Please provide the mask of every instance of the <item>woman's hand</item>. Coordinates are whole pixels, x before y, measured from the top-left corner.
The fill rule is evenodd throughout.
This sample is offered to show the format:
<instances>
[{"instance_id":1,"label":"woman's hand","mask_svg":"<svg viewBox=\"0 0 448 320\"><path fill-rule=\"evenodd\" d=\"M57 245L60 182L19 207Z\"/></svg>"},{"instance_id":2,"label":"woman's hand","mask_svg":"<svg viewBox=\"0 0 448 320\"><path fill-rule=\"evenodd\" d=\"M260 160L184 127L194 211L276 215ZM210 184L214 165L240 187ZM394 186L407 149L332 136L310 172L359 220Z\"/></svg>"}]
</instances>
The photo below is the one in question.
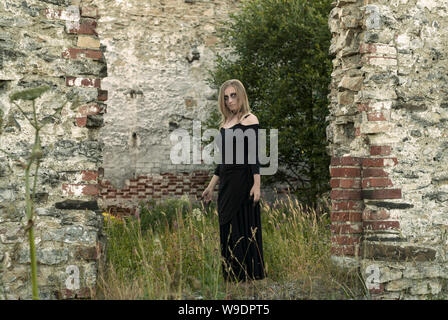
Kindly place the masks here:
<instances>
[{"instance_id":1,"label":"woman's hand","mask_svg":"<svg viewBox=\"0 0 448 320\"><path fill-rule=\"evenodd\" d=\"M250 191L250 197L254 197L253 199L254 203L259 201L260 199L260 185L256 183L254 183L254 184Z\"/></svg>"},{"instance_id":2,"label":"woman's hand","mask_svg":"<svg viewBox=\"0 0 448 320\"><path fill-rule=\"evenodd\" d=\"M202 199L207 203L211 201L213 197L214 187L213 189L209 187L207 187L202 194Z\"/></svg>"}]
</instances>

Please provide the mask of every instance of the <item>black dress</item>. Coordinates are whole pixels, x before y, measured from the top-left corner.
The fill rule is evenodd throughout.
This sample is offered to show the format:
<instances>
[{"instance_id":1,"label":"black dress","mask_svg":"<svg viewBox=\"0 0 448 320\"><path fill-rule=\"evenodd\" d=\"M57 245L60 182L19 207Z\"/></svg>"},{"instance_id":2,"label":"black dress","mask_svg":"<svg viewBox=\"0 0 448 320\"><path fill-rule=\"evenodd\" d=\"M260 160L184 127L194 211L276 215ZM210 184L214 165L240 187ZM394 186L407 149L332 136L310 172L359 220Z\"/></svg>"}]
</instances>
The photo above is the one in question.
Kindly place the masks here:
<instances>
[{"instance_id":1,"label":"black dress","mask_svg":"<svg viewBox=\"0 0 448 320\"><path fill-rule=\"evenodd\" d=\"M221 128L221 145L222 163L217 165L214 174L219 176L218 209L220 228L220 236L221 252L223 259L223 272L225 280L232 281L242 281L258 279L263 279L265 275L263 256L260 208L259 202L254 203L253 198L249 195L254 182L253 174L259 174L258 147L258 124L250 125L244 125L239 123L229 128ZM225 161L226 147L226 132L252 134L255 139L250 139L244 136L244 163L236 163L237 138L233 138L231 144L233 148L233 161ZM249 148L253 146L255 140L255 148Z\"/></svg>"}]
</instances>

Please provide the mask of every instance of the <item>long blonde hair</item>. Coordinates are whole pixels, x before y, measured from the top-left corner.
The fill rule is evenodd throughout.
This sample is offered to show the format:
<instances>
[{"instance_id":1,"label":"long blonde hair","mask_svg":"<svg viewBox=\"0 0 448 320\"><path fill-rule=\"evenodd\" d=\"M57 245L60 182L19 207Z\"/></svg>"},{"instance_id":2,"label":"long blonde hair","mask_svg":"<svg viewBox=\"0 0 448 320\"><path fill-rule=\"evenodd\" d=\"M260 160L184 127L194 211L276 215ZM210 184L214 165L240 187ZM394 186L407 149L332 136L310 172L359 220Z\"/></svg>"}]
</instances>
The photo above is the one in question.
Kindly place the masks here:
<instances>
[{"instance_id":1,"label":"long blonde hair","mask_svg":"<svg viewBox=\"0 0 448 320\"><path fill-rule=\"evenodd\" d=\"M236 91L238 100L240 104L240 113L239 117L238 122L240 122L242 117L251 111L250 108L246 91L244 85L239 80L235 79L231 79L224 82L221 86L219 90L218 101L219 110L221 114L221 121L219 127L219 129L226 123L229 118L233 115L230 111L225 104L224 95L224 91L230 86L234 87Z\"/></svg>"}]
</instances>

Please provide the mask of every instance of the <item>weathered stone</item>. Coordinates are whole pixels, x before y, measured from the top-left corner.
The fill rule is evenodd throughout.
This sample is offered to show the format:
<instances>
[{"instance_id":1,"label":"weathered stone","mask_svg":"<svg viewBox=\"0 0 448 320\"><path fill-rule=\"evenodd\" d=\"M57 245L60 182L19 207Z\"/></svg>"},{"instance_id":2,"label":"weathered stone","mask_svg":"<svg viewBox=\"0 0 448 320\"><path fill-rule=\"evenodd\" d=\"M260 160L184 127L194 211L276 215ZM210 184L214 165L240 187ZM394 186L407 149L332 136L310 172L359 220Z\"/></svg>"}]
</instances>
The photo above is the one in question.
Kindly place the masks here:
<instances>
[{"instance_id":1,"label":"weathered stone","mask_svg":"<svg viewBox=\"0 0 448 320\"><path fill-rule=\"evenodd\" d=\"M86 128L99 128L103 126L104 124L104 120L102 115L88 115L87 118Z\"/></svg>"},{"instance_id":2,"label":"weathered stone","mask_svg":"<svg viewBox=\"0 0 448 320\"><path fill-rule=\"evenodd\" d=\"M399 279L390 282L386 284L385 289L387 291L402 291L412 286L412 280L406 279Z\"/></svg>"},{"instance_id":3,"label":"weathered stone","mask_svg":"<svg viewBox=\"0 0 448 320\"><path fill-rule=\"evenodd\" d=\"M426 281L422 281L414 282L410 288L410 293L414 295L429 295L427 294L435 295L439 294L442 288L441 284L438 281L434 280L430 280Z\"/></svg>"},{"instance_id":4,"label":"weathered stone","mask_svg":"<svg viewBox=\"0 0 448 320\"><path fill-rule=\"evenodd\" d=\"M421 247L409 246L399 246L369 243L364 243L365 257L372 259L382 259L388 261L431 261L435 259L436 253L435 249Z\"/></svg>"},{"instance_id":5,"label":"weathered stone","mask_svg":"<svg viewBox=\"0 0 448 320\"><path fill-rule=\"evenodd\" d=\"M64 200L63 202L59 202L55 203L55 208L60 209L73 210L86 210L84 209L91 210L97 210L99 209L97 201L93 201L73 200Z\"/></svg>"},{"instance_id":6,"label":"weathered stone","mask_svg":"<svg viewBox=\"0 0 448 320\"><path fill-rule=\"evenodd\" d=\"M383 201L369 201L369 205L373 205L377 207L380 207L388 209L407 209L412 208L415 206L413 204L403 203L399 203Z\"/></svg>"},{"instance_id":7,"label":"weathered stone","mask_svg":"<svg viewBox=\"0 0 448 320\"><path fill-rule=\"evenodd\" d=\"M68 261L69 256L69 252L67 248L60 249L50 248L36 248L36 258L38 263L48 265L55 265L63 263ZM30 264L29 248L24 248L19 251L18 256L18 263L25 264Z\"/></svg>"}]
</instances>

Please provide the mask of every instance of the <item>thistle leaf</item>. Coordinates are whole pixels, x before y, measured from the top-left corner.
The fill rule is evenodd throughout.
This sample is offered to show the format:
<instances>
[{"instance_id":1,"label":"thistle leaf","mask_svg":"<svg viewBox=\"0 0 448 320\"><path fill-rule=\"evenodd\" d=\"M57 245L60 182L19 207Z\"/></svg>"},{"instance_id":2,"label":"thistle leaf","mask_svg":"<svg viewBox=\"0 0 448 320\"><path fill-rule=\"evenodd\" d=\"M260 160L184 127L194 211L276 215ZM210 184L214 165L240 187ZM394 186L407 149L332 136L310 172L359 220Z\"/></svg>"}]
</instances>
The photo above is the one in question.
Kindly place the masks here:
<instances>
[{"instance_id":1,"label":"thistle leaf","mask_svg":"<svg viewBox=\"0 0 448 320\"><path fill-rule=\"evenodd\" d=\"M10 95L10 101L23 100L34 100L40 97L42 94L50 89L50 87L46 86L39 86L41 87L37 87L16 92Z\"/></svg>"}]
</instances>

